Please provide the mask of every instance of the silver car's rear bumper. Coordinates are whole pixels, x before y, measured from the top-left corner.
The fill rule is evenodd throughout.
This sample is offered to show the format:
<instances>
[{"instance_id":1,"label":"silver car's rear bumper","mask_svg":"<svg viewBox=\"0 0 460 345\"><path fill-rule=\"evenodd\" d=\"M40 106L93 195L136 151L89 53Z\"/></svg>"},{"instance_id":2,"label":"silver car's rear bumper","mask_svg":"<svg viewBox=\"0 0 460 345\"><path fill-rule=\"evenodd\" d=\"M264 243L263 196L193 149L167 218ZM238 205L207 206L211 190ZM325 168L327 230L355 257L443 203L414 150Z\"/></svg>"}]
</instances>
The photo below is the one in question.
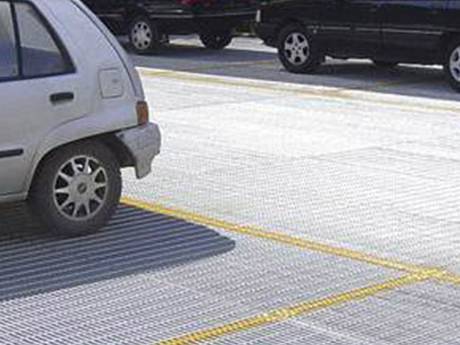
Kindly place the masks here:
<instances>
[{"instance_id":1,"label":"silver car's rear bumper","mask_svg":"<svg viewBox=\"0 0 460 345\"><path fill-rule=\"evenodd\" d=\"M156 124L150 123L145 125L121 131L117 133L117 136L123 144L124 144L131 154L133 159L137 178L141 179L151 172L151 167L154 157L160 153L161 143L161 134L159 128Z\"/></svg>"}]
</instances>

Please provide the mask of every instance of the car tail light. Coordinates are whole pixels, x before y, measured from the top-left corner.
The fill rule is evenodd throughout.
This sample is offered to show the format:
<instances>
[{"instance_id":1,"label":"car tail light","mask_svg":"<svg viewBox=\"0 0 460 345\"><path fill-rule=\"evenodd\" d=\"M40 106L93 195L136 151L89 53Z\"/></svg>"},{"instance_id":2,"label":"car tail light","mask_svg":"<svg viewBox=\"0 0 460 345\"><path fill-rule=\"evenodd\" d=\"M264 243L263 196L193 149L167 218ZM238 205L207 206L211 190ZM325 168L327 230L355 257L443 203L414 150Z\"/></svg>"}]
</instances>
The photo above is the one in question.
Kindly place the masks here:
<instances>
[{"instance_id":1,"label":"car tail light","mask_svg":"<svg viewBox=\"0 0 460 345\"><path fill-rule=\"evenodd\" d=\"M136 107L138 123L138 125L143 125L148 123L149 121L149 107L147 102L143 101L138 101Z\"/></svg>"}]
</instances>

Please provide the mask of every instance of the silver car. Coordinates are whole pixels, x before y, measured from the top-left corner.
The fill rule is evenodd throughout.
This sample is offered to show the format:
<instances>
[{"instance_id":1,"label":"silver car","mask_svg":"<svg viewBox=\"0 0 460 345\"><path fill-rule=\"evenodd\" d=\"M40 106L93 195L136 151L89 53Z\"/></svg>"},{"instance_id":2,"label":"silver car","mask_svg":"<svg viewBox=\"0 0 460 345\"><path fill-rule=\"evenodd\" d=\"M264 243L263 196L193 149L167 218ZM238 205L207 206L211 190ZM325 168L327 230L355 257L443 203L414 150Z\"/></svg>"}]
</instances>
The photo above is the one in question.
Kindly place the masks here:
<instances>
[{"instance_id":1,"label":"silver car","mask_svg":"<svg viewBox=\"0 0 460 345\"><path fill-rule=\"evenodd\" d=\"M146 176L151 170L152 159L160 152L160 132L158 126L149 121L148 109L139 76L121 47L100 21L78 0L0 0L0 203L27 200L33 211L48 229L58 234L72 236L90 233L99 230L111 217L120 199L122 185L120 169L124 167L134 167L138 178Z\"/></svg>"}]
</instances>

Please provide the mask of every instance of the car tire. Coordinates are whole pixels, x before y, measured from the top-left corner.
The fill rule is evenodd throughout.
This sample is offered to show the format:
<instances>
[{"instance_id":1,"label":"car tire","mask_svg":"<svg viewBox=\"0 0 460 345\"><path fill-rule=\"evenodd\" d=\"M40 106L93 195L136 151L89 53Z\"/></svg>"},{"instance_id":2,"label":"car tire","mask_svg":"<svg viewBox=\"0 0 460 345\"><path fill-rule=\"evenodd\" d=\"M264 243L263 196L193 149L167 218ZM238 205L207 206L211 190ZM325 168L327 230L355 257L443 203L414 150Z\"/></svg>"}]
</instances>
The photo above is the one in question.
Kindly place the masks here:
<instances>
[{"instance_id":1,"label":"car tire","mask_svg":"<svg viewBox=\"0 0 460 345\"><path fill-rule=\"evenodd\" d=\"M104 226L114 213L119 202L121 194L122 184L119 162L110 149L101 143L94 141L87 141L76 144L71 144L53 152L41 163L33 182L28 201L30 208L46 230L60 236L73 237L94 233Z\"/></svg>"},{"instance_id":2,"label":"car tire","mask_svg":"<svg viewBox=\"0 0 460 345\"><path fill-rule=\"evenodd\" d=\"M397 67L399 63L397 62L390 61L372 60L373 63L376 67L384 69L389 69Z\"/></svg>"},{"instance_id":3,"label":"car tire","mask_svg":"<svg viewBox=\"0 0 460 345\"><path fill-rule=\"evenodd\" d=\"M279 33L278 48L278 55L281 62L288 71L294 73L312 73L318 68L323 60L318 47L314 36L310 34L307 30L300 25L293 24L286 27Z\"/></svg>"},{"instance_id":4,"label":"car tire","mask_svg":"<svg viewBox=\"0 0 460 345\"><path fill-rule=\"evenodd\" d=\"M456 39L456 40L452 42L449 46L445 57L444 70L449 83L454 90L460 93L460 39Z\"/></svg>"},{"instance_id":5,"label":"car tire","mask_svg":"<svg viewBox=\"0 0 460 345\"><path fill-rule=\"evenodd\" d=\"M160 35L157 27L154 22L145 16L138 16L130 23L128 32L130 44L135 53L142 55L143 54L148 54L153 52L159 47L160 43Z\"/></svg>"},{"instance_id":6,"label":"car tire","mask_svg":"<svg viewBox=\"0 0 460 345\"><path fill-rule=\"evenodd\" d=\"M225 31L221 32L202 32L200 35L200 39L202 43L207 49L216 50L221 50L228 46L233 40L233 36L231 31Z\"/></svg>"}]
</instances>

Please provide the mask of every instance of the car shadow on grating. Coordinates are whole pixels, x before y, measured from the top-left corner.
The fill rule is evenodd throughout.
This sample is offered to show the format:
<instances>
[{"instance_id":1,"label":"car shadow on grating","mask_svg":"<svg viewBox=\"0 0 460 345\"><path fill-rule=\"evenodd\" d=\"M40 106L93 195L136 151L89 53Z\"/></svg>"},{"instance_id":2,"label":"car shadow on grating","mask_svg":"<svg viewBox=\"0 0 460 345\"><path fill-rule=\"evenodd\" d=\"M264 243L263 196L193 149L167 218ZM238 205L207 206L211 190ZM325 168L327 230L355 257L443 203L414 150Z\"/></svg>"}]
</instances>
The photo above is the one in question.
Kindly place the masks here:
<instances>
[{"instance_id":1,"label":"car shadow on grating","mask_svg":"<svg viewBox=\"0 0 460 345\"><path fill-rule=\"evenodd\" d=\"M59 239L43 231L32 218L24 205L12 205L0 208L0 301L39 294L113 278L156 270L173 265L185 264L231 251L235 246L235 242L208 228L181 220L122 205L112 220L100 233L86 237L69 239Z\"/></svg>"}]
</instances>

